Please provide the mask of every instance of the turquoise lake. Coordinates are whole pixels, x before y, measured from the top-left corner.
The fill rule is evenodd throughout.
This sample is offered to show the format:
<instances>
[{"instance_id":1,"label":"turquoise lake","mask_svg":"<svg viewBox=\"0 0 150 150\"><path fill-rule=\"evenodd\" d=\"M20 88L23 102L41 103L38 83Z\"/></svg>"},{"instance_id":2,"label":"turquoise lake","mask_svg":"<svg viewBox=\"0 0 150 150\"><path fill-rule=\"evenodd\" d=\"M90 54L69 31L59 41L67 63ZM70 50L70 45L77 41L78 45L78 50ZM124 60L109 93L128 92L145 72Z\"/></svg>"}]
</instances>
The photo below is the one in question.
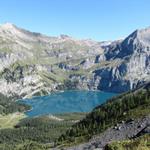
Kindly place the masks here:
<instances>
[{"instance_id":1,"label":"turquoise lake","mask_svg":"<svg viewBox=\"0 0 150 150\"><path fill-rule=\"evenodd\" d=\"M74 112L87 112L91 111L94 107L98 106L98 105L103 103L110 98L116 95L115 93L102 92L98 91L63 91L65 92L61 92L53 93L49 95L45 96L33 97L32 99L28 99L22 100L20 101L22 102L31 106L32 106L32 108L31 110L26 112L26 116L27 115L30 117L38 116L42 115L53 114L67 113Z\"/></svg>"}]
</instances>

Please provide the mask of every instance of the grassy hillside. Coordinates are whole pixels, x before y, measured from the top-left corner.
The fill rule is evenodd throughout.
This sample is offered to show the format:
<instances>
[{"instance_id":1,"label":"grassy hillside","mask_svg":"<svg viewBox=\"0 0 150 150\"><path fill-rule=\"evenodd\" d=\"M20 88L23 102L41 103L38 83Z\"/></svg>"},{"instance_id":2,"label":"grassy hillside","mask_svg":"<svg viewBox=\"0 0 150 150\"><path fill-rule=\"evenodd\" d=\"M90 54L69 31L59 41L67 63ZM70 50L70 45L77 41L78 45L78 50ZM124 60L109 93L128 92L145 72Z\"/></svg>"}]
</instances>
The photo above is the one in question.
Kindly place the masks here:
<instances>
[{"instance_id":1,"label":"grassy hillside","mask_svg":"<svg viewBox=\"0 0 150 150\"><path fill-rule=\"evenodd\" d=\"M82 120L78 123L72 126L72 128L66 132L66 133L59 137L57 144L62 144L68 146L73 144L77 144L85 141L89 139L94 135L101 133L108 128L123 120L125 121L130 119L133 118L139 118L146 115L150 113L150 84L148 84L148 85L139 89L135 91L129 92L113 98L105 103L97 107Z\"/></svg>"},{"instance_id":2,"label":"grassy hillside","mask_svg":"<svg viewBox=\"0 0 150 150\"><path fill-rule=\"evenodd\" d=\"M5 120L7 124L6 128L2 127L1 126L0 133L0 148L3 148L3 150L22 150L27 149L38 150L44 150L53 146L54 142L60 135L64 133L77 121L82 119L85 115L85 113L73 113L71 114L61 114L56 116L57 118L56 119L51 117L52 116L43 116L32 118L20 118L20 120L17 119L19 118L13 118L12 121ZM12 118L13 114L8 114L10 115L5 115L5 119L7 117L8 119ZM15 122L15 123L12 122L16 121Z\"/></svg>"},{"instance_id":3,"label":"grassy hillside","mask_svg":"<svg viewBox=\"0 0 150 150\"><path fill-rule=\"evenodd\" d=\"M133 140L129 140L118 142L114 142L110 144L108 144L105 148L105 150L149 150L150 148L150 135L144 135L144 136L137 138Z\"/></svg>"},{"instance_id":4,"label":"grassy hillside","mask_svg":"<svg viewBox=\"0 0 150 150\"><path fill-rule=\"evenodd\" d=\"M17 124L18 124L20 120L25 118L27 116L23 113L16 112L16 113L9 114L5 115L0 115L0 129L3 129L12 128Z\"/></svg>"},{"instance_id":5,"label":"grassy hillside","mask_svg":"<svg viewBox=\"0 0 150 150\"><path fill-rule=\"evenodd\" d=\"M28 141L28 140L23 143L13 145L9 144L0 144L0 150L50 150L50 148L51 146L47 144L48 145L37 143L38 142Z\"/></svg>"}]
</instances>

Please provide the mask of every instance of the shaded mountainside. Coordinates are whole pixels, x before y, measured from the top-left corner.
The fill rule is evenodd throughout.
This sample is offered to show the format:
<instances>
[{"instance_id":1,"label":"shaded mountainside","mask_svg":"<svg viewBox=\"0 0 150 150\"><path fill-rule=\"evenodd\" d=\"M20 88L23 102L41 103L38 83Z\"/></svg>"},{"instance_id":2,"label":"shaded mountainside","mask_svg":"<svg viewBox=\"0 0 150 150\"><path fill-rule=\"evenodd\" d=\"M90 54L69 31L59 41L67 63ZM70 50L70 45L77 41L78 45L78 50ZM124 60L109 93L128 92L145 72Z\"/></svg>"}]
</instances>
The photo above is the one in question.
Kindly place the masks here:
<instances>
[{"instance_id":1,"label":"shaded mountainside","mask_svg":"<svg viewBox=\"0 0 150 150\"><path fill-rule=\"evenodd\" d=\"M134 91L128 92L119 96L115 97L111 99L105 103L97 107L82 120L74 125L73 125L71 129L61 136L56 143L59 145L68 146L81 143L87 141L93 137L93 136L101 133L103 137L103 133L105 130L107 138L105 136L98 142L102 144L101 146L105 145L113 139L114 140L124 139L129 138L131 133L131 137L136 135L137 134L141 131L139 126L140 125L142 126L142 122L145 123L142 120L139 124L135 125L135 123L131 123L131 127L128 133L126 127L126 124L131 122L135 119L141 118L146 116L150 114L150 83L147 83L146 85ZM107 129L114 126L115 129L112 128L111 132L107 132L106 129ZM148 116L147 122L143 127L144 128L150 120ZM123 131L124 128L124 133L121 133L121 129ZM137 125L137 130L132 127L136 127ZM115 130L118 131L118 133L115 133ZM120 122L121 124L115 125ZM119 138L119 134L120 132L120 136ZM111 140L111 136L112 134L112 138Z\"/></svg>"},{"instance_id":2,"label":"shaded mountainside","mask_svg":"<svg viewBox=\"0 0 150 150\"><path fill-rule=\"evenodd\" d=\"M8 23L0 26L0 91L4 94L10 96L17 96L24 98L36 95L45 95L53 91L73 88L74 89L80 89L99 90L115 92L122 92L137 88L140 85L149 80L150 69L150 28L135 31L124 40L109 42L97 42L90 40L77 40L66 35L62 35L58 37L49 37L39 33L35 33L19 28L12 24Z\"/></svg>"}]
</instances>

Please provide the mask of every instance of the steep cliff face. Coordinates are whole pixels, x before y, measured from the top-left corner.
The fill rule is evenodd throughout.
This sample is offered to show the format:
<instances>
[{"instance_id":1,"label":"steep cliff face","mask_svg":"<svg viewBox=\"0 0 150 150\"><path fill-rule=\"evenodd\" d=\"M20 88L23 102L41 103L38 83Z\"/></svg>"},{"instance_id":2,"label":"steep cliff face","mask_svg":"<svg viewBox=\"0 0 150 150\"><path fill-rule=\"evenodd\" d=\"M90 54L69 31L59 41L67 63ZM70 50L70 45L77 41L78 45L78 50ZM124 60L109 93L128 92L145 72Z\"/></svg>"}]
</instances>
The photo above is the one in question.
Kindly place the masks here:
<instances>
[{"instance_id":1,"label":"steep cliff face","mask_svg":"<svg viewBox=\"0 0 150 150\"><path fill-rule=\"evenodd\" d=\"M124 40L109 42L97 42L90 40L77 40L65 35L61 35L60 37L50 37L37 33L30 32L19 28L14 25L8 23L0 26L0 89L1 93L12 96L27 97L35 95L39 95L62 89L68 85L68 83L74 83L75 88L81 89L100 90L104 90L114 92L123 92L134 88L146 81L150 81L150 28L135 31Z\"/></svg>"},{"instance_id":2,"label":"steep cliff face","mask_svg":"<svg viewBox=\"0 0 150 150\"><path fill-rule=\"evenodd\" d=\"M106 61L110 62L111 61L110 65L104 68L104 67L100 68L95 71L94 70L95 75L94 78L99 78L100 76L98 89L111 91L122 92L135 88L144 82L150 80L150 28L147 29L139 30L138 30L134 32L130 35L124 40L118 43L119 42L113 43L113 44L106 47L106 51L104 53L106 57Z\"/></svg>"}]
</instances>

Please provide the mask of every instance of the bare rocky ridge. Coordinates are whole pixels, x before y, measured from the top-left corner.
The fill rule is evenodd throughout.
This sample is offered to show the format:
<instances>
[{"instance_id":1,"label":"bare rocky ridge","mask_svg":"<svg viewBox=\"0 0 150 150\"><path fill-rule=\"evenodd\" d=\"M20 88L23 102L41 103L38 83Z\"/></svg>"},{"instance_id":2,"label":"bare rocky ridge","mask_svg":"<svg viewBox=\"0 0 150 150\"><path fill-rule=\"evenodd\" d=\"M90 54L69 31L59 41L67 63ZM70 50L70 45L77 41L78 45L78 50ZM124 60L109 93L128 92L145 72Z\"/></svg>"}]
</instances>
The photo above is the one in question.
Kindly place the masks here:
<instances>
[{"instance_id":1,"label":"bare rocky ridge","mask_svg":"<svg viewBox=\"0 0 150 150\"><path fill-rule=\"evenodd\" d=\"M60 37L50 37L37 33L32 32L19 28L12 24L8 23L0 26L0 89L1 93L11 96L17 96L21 98L29 97L35 95L44 95L57 90L62 90L66 86L64 81L69 80L78 89L97 90L101 90L115 92L123 92L137 87L145 82L150 80L150 28L135 31L124 40L122 40L111 42L98 42L90 40L77 40L66 35L60 35Z\"/></svg>"},{"instance_id":2,"label":"bare rocky ridge","mask_svg":"<svg viewBox=\"0 0 150 150\"><path fill-rule=\"evenodd\" d=\"M130 121L120 123L113 127L108 129L101 134L101 135L94 137L87 143L82 144L71 148L65 149L68 150L98 150L96 149L102 150L106 145L107 144L112 142L113 141L121 141L126 139L130 139L134 138L143 134L150 134L150 129L149 131L150 125L150 116L146 116L146 117L140 119L132 120L128 120Z\"/></svg>"}]
</instances>

